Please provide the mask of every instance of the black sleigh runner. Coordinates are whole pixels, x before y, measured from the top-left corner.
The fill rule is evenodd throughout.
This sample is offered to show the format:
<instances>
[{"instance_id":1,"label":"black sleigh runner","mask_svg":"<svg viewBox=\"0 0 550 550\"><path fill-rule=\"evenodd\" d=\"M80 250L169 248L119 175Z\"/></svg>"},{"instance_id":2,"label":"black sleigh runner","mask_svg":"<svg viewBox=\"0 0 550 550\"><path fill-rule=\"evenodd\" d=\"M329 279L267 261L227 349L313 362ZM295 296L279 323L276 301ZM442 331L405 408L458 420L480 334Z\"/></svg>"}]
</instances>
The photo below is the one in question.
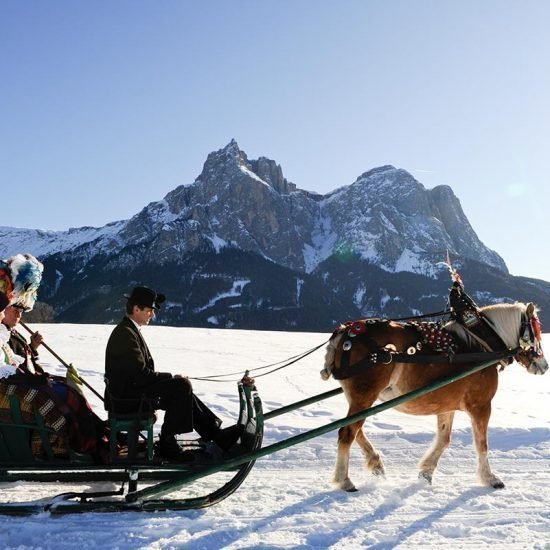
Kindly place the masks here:
<instances>
[{"instance_id":1,"label":"black sleigh runner","mask_svg":"<svg viewBox=\"0 0 550 550\"><path fill-rule=\"evenodd\" d=\"M0 482L52 482L54 495L39 501L0 503L0 514L27 515L46 511L53 515L70 513L93 512L184 510L212 506L233 494L244 482L257 459L337 430L341 434L370 416L414 401L499 364L503 366L515 358L531 372L543 375L548 367L542 352L540 327L534 306L523 304L514 342L504 343L482 308L478 307L465 292L461 281L455 280L450 297L450 307L443 314L453 316L462 333L450 332L445 324L407 319L398 322L384 319L367 319L341 324L328 341L287 360L251 370L272 369L254 378L288 367L326 345L327 350L323 378L335 377L343 386L264 413L257 389L247 372L237 384L239 400L238 424L242 429L239 443L226 453L218 454L200 441L183 442L189 461L171 461L156 456L153 429L155 421L154 408L146 402L130 412L111 411L106 421L99 420L88 405L82 390L82 384L101 398L78 374L72 365L68 365L46 346L67 368L67 376L62 378L18 372L1 340L5 355L4 364L0 366ZM355 380L365 380L371 372L392 368L397 363L446 369L450 365L459 365L460 369L404 394L389 397L376 406L369 405L353 409L346 417L263 447L264 422L340 394ZM0 290L14 299L26 300L32 308L41 276L41 265L33 256L19 256L0 262ZM59 492L55 485L59 482L74 485L108 481L121 483L117 490ZM340 445L336 480L344 490L356 490L342 468ZM382 341L380 334L395 326L402 336L399 347L389 340ZM373 472L383 473L383 468L374 455L371 460ZM200 483L215 474L217 489L211 490L212 480L202 489ZM230 373L201 379L216 381L241 373ZM500 486L496 477L489 482L495 488ZM424 477L431 481L431 472L426 470ZM358 361L358 349L365 352Z\"/></svg>"}]
</instances>

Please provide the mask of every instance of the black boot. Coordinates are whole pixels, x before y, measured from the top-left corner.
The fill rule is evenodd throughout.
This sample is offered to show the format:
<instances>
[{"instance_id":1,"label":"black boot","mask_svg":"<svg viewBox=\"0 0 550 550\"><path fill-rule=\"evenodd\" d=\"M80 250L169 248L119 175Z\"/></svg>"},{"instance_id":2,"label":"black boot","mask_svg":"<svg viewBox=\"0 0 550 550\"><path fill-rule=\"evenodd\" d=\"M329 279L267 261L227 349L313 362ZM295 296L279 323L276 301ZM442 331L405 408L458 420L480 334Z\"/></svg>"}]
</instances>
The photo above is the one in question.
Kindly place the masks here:
<instances>
[{"instance_id":1,"label":"black boot","mask_svg":"<svg viewBox=\"0 0 550 550\"><path fill-rule=\"evenodd\" d=\"M235 445L240 437L244 431L244 425L234 425L217 431L212 438L212 441L218 445L222 450L226 451Z\"/></svg>"},{"instance_id":2,"label":"black boot","mask_svg":"<svg viewBox=\"0 0 550 550\"><path fill-rule=\"evenodd\" d=\"M157 454L162 458L185 463L193 462L195 458L195 453L192 451L184 451L177 442L174 435L170 435L168 436L161 434L157 449Z\"/></svg>"}]
</instances>

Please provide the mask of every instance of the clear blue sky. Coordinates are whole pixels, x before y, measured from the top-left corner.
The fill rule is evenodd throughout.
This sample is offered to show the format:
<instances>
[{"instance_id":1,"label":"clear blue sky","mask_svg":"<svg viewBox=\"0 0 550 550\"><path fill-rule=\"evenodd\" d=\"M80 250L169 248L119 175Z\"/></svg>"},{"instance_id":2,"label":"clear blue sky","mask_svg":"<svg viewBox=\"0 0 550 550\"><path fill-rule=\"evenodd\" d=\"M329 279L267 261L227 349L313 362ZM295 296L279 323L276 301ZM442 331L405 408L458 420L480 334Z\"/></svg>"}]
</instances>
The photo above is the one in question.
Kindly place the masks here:
<instances>
[{"instance_id":1,"label":"clear blue sky","mask_svg":"<svg viewBox=\"0 0 550 550\"><path fill-rule=\"evenodd\" d=\"M545 0L406 0L402 1L336 0L149 0L0 0L0 175L3 193L1 225L47 229L65 229L128 218L178 185L193 182L208 154L235 138L251 159L264 155L281 163L285 176L302 188L323 193L353 182L363 171L388 163L409 171L428 188L442 183L452 186L480 239L503 256L513 274L550 279L548 201L550 193L550 2Z\"/></svg>"}]
</instances>

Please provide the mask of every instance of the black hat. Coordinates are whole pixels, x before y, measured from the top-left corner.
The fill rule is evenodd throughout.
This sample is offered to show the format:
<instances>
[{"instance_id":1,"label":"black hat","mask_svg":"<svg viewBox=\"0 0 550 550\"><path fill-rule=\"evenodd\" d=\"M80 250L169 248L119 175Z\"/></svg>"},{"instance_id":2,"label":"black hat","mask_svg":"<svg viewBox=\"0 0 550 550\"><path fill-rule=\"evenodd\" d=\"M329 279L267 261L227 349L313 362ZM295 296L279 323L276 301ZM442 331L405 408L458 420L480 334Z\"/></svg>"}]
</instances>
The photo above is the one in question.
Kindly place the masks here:
<instances>
[{"instance_id":1,"label":"black hat","mask_svg":"<svg viewBox=\"0 0 550 550\"><path fill-rule=\"evenodd\" d=\"M132 291L130 295L125 294L124 297L126 298L134 304L143 307L149 307L159 311L161 303L165 302L165 295L158 293L158 294L153 290L147 287L135 287Z\"/></svg>"},{"instance_id":2,"label":"black hat","mask_svg":"<svg viewBox=\"0 0 550 550\"><path fill-rule=\"evenodd\" d=\"M10 301L8 297L4 292L0 291L0 312L2 311L9 305Z\"/></svg>"}]
</instances>

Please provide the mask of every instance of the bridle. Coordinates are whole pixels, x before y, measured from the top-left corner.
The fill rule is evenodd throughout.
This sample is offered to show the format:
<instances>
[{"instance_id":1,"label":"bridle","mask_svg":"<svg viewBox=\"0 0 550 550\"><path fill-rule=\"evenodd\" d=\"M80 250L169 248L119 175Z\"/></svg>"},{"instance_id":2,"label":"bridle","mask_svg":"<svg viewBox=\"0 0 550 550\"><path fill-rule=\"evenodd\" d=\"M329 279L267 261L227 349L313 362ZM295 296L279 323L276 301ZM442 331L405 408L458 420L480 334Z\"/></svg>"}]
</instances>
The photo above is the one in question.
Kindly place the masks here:
<instances>
[{"instance_id":1,"label":"bridle","mask_svg":"<svg viewBox=\"0 0 550 550\"><path fill-rule=\"evenodd\" d=\"M530 318L527 314L523 314L520 330L519 341L519 346L521 349L517 355L523 357L530 363L539 358L543 358L542 341L542 335L541 324L535 312Z\"/></svg>"}]
</instances>

